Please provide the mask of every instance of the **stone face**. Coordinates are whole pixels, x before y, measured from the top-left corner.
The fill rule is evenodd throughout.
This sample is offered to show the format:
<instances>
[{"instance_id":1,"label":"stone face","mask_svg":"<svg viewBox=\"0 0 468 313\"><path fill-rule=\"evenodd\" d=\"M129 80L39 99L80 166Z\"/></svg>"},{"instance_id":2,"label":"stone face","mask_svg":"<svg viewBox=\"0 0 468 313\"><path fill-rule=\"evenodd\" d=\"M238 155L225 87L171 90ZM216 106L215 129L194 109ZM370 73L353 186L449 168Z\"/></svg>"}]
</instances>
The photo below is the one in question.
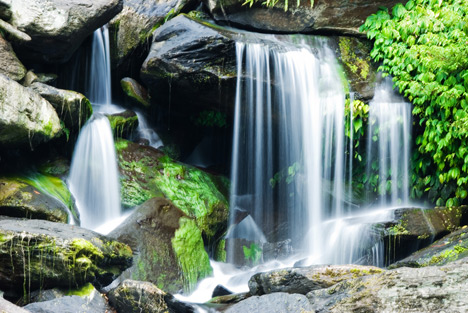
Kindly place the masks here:
<instances>
[{"instance_id":1,"label":"stone face","mask_svg":"<svg viewBox=\"0 0 468 313\"><path fill-rule=\"evenodd\" d=\"M26 89L21 85L5 76L0 73L0 110L3 114L0 114L0 146L26 146L32 148L38 144L56 137L61 133L61 128L60 121L56 112L50 103L41 97L36 92Z\"/></svg>"},{"instance_id":2,"label":"stone face","mask_svg":"<svg viewBox=\"0 0 468 313\"><path fill-rule=\"evenodd\" d=\"M49 101L58 113L62 121L64 121L66 127L71 131L77 133L90 117L92 113L92 107L88 99L83 94L73 91L60 89L38 82L33 82L30 87L48 101Z\"/></svg>"},{"instance_id":3,"label":"stone face","mask_svg":"<svg viewBox=\"0 0 468 313\"><path fill-rule=\"evenodd\" d=\"M149 281L168 292L178 292L183 288L189 289L194 287L195 283L211 273L208 256L204 249L201 234L193 221L187 218L185 214L166 199L160 198L154 198L147 201L136 210L126 221L110 234L110 236L128 244L134 250L138 252L134 260L134 264L130 272L133 279ZM184 232L187 224L191 226L188 232ZM190 235L185 237L186 233ZM180 250L182 245L184 249Z\"/></svg>"},{"instance_id":4,"label":"stone face","mask_svg":"<svg viewBox=\"0 0 468 313\"><path fill-rule=\"evenodd\" d=\"M26 69L17 57L12 48L9 42L7 42L0 34L0 73L3 74L16 81L20 80L24 77L26 73Z\"/></svg>"},{"instance_id":5,"label":"stone face","mask_svg":"<svg viewBox=\"0 0 468 313\"><path fill-rule=\"evenodd\" d=\"M314 266L306 268L290 268L255 274L249 281L249 287L251 295L260 295L281 292L300 294L306 294L313 290L327 288L347 279L380 273L384 270L371 266L347 265L341 265L339 266Z\"/></svg>"},{"instance_id":6,"label":"stone face","mask_svg":"<svg viewBox=\"0 0 468 313\"><path fill-rule=\"evenodd\" d=\"M0 297L0 312L5 313L29 313L30 311L24 309L6 300L2 297Z\"/></svg>"},{"instance_id":7,"label":"stone face","mask_svg":"<svg viewBox=\"0 0 468 313\"><path fill-rule=\"evenodd\" d=\"M126 77L121 80L121 86L126 95L135 102L144 107L148 107L150 104L149 102L150 100L148 96L147 90L142 86L135 80L131 78L127 77Z\"/></svg>"},{"instance_id":8,"label":"stone face","mask_svg":"<svg viewBox=\"0 0 468 313\"><path fill-rule=\"evenodd\" d=\"M55 222L67 223L68 219L68 209L65 204L45 193L19 179L12 178L0 177L0 215L15 217L23 217L35 219L43 219Z\"/></svg>"},{"instance_id":9,"label":"stone face","mask_svg":"<svg viewBox=\"0 0 468 313\"><path fill-rule=\"evenodd\" d=\"M18 296L39 289L58 287L72 288L81 286L87 282L92 282L96 285L107 285L123 270L130 266L132 258L132 251L128 246L88 230L72 225L56 223L40 220L0 219L0 265L0 290L8 291L11 296Z\"/></svg>"},{"instance_id":10,"label":"stone face","mask_svg":"<svg viewBox=\"0 0 468 313\"><path fill-rule=\"evenodd\" d=\"M115 308L118 313L138 313L143 312L152 313L175 312L193 312L193 309L187 305L177 301L173 296L156 287L153 283L130 280L125 280L116 288L110 291L108 296L110 304Z\"/></svg>"},{"instance_id":11,"label":"stone face","mask_svg":"<svg viewBox=\"0 0 468 313\"><path fill-rule=\"evenodd\" d=\"M227 313L242 313L246 312L257 313L265 312L276 313L282 313L286 312L295 313L313 312L312 307L305 295L298 294L276 293L260 296L253 296L234 305L225 311Z\"/></svg>"},{"instance_id":12,"label":"stone face","mask_svg":"<svg viewBox=\"0 0 468 313\"><path fill-rule=\"evenodd\" d=\"M96 29L104 25L122 9L122 0L96 0L92 1L80 0L54 0L45 2L40 0L14 0L11 5L12 16L11 21L12 25L31 36L32 40L27 43L17 44L26 58L31 59L49 62L64 62L68 60L84 39Z\"/></svg>"},{"instance_id":13,"label":"stone face","mask_svg":"<svg viewBox=\"0 0 468 313\"><path fill-rule=\"evenodd\" d=\"M390 7L403 1L391 0L381 0L377 1L363 0L348 1L346 0L327 0L313 1L313 7L310 0L301 0L298 8L295 2L290 2L288 11L284 11L283 2L279 2L274 8L267 8L261 5L261 1L255 4L251 7L242 4L246 1L240 0L228 0L224 1L210 0L204 0L205 3L215 19L219 22L231 24L245 29L256 30L260 30L266 32L278 32L295 33L330 32L344 34L359 34L358 28L362 25L367 17L375 12L381 7Z\"/></svg>"}]
</instances>

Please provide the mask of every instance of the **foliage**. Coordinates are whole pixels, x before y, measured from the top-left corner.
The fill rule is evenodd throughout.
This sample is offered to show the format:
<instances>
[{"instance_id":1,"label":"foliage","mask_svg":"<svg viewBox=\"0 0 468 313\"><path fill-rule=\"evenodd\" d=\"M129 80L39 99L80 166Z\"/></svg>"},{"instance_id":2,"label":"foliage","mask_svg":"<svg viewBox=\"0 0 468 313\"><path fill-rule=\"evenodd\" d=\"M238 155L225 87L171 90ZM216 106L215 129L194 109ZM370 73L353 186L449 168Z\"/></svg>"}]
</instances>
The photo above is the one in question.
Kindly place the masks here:
<instances>
[{"instance_id":1,"label":"foliage","mask_svg":"<svg viewBox=\"0 0 468 313\"><path fill-rule=\"evenodd\" d=\"M262 256L262 249L257 244L253 243L252 243L250 247L244 246L243 247L244 256L245 260L250 260L255 266L259 262Z\"/></svg>"},{"instance_id":2,"label":"foliage","mask_svg":"<svg viewBox=\"0 0 468 313\"><path fill-rule=\"evenodd\" d=\"M395 5L391 13L386 9L382 9L367 19L360 31L367 31L368 38L374 40L374 47L370 55L377 61L383 61L380 69L386 74L392 75L395 85L414 104L413 115L419 118L419 125L425 128L415 141L418 147L413 156L412 197L418 198L425 194L438 205L456 206L467 197L468 179L468 148L464 143L468 137L468 48L468 2L461 0L410 0L405 5L399 4Z\"/></svg>"},{"instance_id":3,"label":"foliage","mask_svg":"<svg viewBox=\"0 0 468 313\"><path fill-rule=\"evenodd\" d=\"M271 8L277 5L279 1L280 0L264 0L261 4L265 6ZM249 7L251 7L256 3L260 1L261 0L244 0L246 1L242 4L245 5L249 5ZM282 0L283 3L284 1L284 11L287 11L289 8L289 0ZM297 0L297 4L296 2L297 7L299 7L301 3L301 0ZM310 4L312 8L314 4L314 0L310 0Z\"/></svg>"}]
</instances>

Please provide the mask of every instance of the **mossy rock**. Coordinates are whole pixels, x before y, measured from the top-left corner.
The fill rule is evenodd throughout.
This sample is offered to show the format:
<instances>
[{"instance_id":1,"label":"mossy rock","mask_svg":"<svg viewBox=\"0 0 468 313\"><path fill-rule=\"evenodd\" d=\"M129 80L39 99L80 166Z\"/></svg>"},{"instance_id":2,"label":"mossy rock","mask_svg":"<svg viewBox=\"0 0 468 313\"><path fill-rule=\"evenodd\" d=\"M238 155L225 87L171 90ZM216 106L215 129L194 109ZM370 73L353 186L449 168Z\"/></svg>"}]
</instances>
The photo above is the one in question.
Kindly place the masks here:
<instances>
[{"instance_id":1,"label":"mossy rock","mask_svg":"<svg viewBox=\"0 0 468 313\"><path fill-rule=\"evenodd\" d=\"M209 261L208 255L205 250L200 230L192 219L166 199L160 197L150 199L140 206L136 210L127 220L109 235L128 244L137 252L131 272L131 279L149 281L168 292L179 292L183 289L187 291L191 291L199 280L209 275L212 271Z\"/></svg>"},{"instance_id":2,"label":"mossy rock","mask_svg":"<svg viewBox=\"0 0 468 313\"><path fill-rule=\"evenodd\" d=\"M197 168L178 163L154 148L140 145L119 139L116 143L121 173L122 199L124 206L131 207L138 205L151 198L163 196L169 200L186 214L195 219L198 227L209 240L222 233L226 228L228 216L228 202L226 198L220 191L225 184L219 179Z\"/></svg>"},{"instance_id":3,"label":"mossy rock","mask_svg":"<svg viewBox=\"0 0 468 313\"><path fill-rule=\"evenodd\" d=\"M108 118L115 138L129 138L136 130L139 124L138 117L135 112L128 110L119 113L107 116Z\"/></svg>"},{"instance_id":4,"label":"mossy rock","mask_svg":"<svg viewBox=\"0 0 468 313\"><path fill-rule=\"evenodd\" d=\"M88 282L102 286L109 284L123 270L130 266L132 259L132 250L126 245L80 227L41 220L7 219L0 219L0 226L0 285L0 289L6 291L12 296L28 295L33 290L58 287L77 288Z\"/></svg>"},{"instance_id":5,"label":"mossy rock","mask_svg":"<svg viewBox=\"0 0 468 313\"><path fill-rule=\"evenodd\" d=\"M25 176L21 177L0 177L0 215L15 217L22 217L36 219L43 219L58 222L67 223L69 218L69 207L67 207L67 203L74 209L71 196L65 185L59 178L37 174L35 181ZM60 202L60 196L63 199L68 198L68 201Z\"/></svg>"},{"instance_id":6,"label":"mossy rock","mask_svg":"<svg viewBox=\"0 0 468 313\"><path fill-rule=\"evenodd\" d=\"M120 82L122 89L127 96L131 99L138 104L139 104L144 107L149 107L150 103L149 104L149 99L147 91L144 87L135 80L131 78L127 77L123 78Z\"/></svg>"}]
</instances>

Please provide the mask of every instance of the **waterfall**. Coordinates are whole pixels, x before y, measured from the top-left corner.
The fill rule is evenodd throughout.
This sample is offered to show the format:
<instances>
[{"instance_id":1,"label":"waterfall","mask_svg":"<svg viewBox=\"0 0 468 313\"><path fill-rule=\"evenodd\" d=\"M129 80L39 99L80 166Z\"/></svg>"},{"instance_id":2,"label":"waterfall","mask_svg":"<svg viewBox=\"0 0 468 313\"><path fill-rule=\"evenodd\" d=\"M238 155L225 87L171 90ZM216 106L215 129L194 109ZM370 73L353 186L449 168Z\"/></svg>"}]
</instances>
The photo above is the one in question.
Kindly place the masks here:
<instances>
[{"instance_id":1,"label":"waterfall","mask_svg":"<svg viewBox=\"0 0 468 313\"><path fill-rule=\"evenodd\" d=\"M393 90L391 78L387 78L378 85L375 91L375 95L369 106L369 128L368 132L367 155L368 163L367 176L378 175L378 186L379 202L382 207L386 206L405 205L409 204L409 178L410 142L412 117L411 112L411 105L407 102Z\"/></svg>"},{"instance_id":2,"label":"waterfall","mask_svg":"<svg viewBox=\"0 0 468 313\"><path fill-rule=\"evenodd\" d=\"M68 180L69 187L76 200L76 204L80 213L81 226L88 228L93 229L111 219L116 218L120 215L120 190L118 173L114 143L109 121L106 116L98 113L93 115L81 131L74 151L70 173Z\"/></svg>"},{"instance_id":3,"label":"waterfall","mask_svg":"<svg viewBox=\"0 0 468 313\"><path fill-rule=\"evenodd\" d=\"M113 135L108 118L100 112L113 113L121 109L111 104L111 96L110 63L109 50L109 38L107 26L94 32L93 38L90 75L88 83L88 96L93 106L94 114L82 129L75 146L68 183L71 191L76 200L76 204L81 216L81 226L88 228L95 229L99 226L119 217L121 213L119 176Z\"/></svg>"}]
</instances>

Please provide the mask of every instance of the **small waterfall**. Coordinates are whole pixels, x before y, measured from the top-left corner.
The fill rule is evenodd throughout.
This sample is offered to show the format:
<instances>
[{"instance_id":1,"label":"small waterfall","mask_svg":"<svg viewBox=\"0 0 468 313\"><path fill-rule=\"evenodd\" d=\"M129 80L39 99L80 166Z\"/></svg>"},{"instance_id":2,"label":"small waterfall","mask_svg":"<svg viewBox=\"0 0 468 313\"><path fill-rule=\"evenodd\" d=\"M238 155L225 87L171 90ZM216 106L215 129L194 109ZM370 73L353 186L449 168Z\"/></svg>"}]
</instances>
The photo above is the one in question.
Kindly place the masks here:
<instances>
[{"instance_id":1,"label":"small waterfall","mask_svg":"<svg viewBox=\"0 0 468 313\"><path fill-rule=\"evenodd\" d=\"M69 176L68 181L69 187L76 200L76 204L80 212L81 226L92 229L94 229L101 224L120 215L120 191L119 180L114 143L109 121L106 116L98 113L93 115L92 117L83 128L76 144Z\"/></svg>"},{"instance_id":2,"label":"small waterfall","mask_svg":"<svg viewBox=\"0 0 468 313\"><path fill-rule=\"evenodd\" d=\"M409 201L410 144L411 128L412 119L410 103L405 102L404 99L395 92L392 87L392 82L390 78L386 78L383 82L378 85L375 91L375 95L373 99L370 103L369 117L368 142L367 146L368 164L367 176L378 175L378 186L379 202L382 207L386 206L407 205Z\"/></svg>"},{"instance_id":3,"label":"small waterfall","mask_svg":"<svg viewBox=\"0 0 468 313\"><path fill-rule=\"evenodd\" d=\"M88 228L95 229L99 226L119 217L121 213L120 196L120 187L117 160L114 144L114 139L108 118L104 115L96 112L114 113L121 110L112 104L111 99L110 61L109 52L109 38L107 26L95 31L93 37L90 75L88 83L88 97L93 105L94 114L82 129L75 146L68 183L70 190L74 196L81 218L81 226Z\"/></svg>"}]
</instances>

